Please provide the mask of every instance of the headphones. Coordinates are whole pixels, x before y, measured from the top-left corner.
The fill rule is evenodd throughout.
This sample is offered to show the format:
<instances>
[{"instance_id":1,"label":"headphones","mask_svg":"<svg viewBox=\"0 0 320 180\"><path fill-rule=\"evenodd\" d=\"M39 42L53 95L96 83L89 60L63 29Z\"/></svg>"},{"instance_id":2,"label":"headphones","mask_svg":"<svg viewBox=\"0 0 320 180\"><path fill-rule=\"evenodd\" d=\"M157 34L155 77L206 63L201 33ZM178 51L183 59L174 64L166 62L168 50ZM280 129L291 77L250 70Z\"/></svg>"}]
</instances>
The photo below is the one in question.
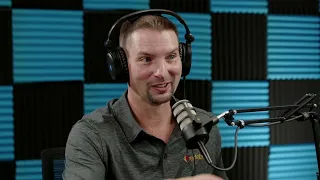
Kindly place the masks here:
<instances>
[{"instance_id":1,"label":"headphones","mask_svg":"<svg viewBox=\"0 0 320 180\"><path fill-rule=\"evenodd\" d=\"M114 29L125 21L128 20L134 20L142 16L147 15L156 15L167 14L173 16L180 21L181 24L184 25L186 32L185 37L186 43L179 42L179 51L182 63L182 78L188 75L190 71L191 67L192 52L191 48L191 44L194 40L194 38L185 22L181 16L177 14L172 11L163 9L151 9L149 10L144 10L131 13L122 17L115 22L111 28L108 34L108 39L104 44L107 50L107 63L109 70L111 76L113 80L117 80L129 82L129 72L128 68L127 59L125 52L121 47L112 48L112 43L111 39L112 35Z\"/></svg>"}]
</instances>

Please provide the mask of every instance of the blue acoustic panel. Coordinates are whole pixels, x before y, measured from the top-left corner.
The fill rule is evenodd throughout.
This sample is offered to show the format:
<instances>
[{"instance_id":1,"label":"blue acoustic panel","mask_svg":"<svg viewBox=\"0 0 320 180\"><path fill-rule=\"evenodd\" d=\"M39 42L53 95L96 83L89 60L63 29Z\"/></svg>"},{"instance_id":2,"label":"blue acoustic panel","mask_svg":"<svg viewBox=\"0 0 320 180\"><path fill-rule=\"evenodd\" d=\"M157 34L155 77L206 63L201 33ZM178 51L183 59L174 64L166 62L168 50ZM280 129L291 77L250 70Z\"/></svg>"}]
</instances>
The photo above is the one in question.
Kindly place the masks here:
<instances>
[{"instance_id":1,"label":"blue acoustic panel","mask_svg":"<svg viewBox=\"0 0 320 180\"><path fill-rule=\"evenodd\" d=\"M127 88L128 85L125 83L115 83L101 84L97 83L99 84L85 84L84 87L84 104L85 114L87 114L98 108L106 106L108 102L109 101L113 99L118 98L124 93Z\"/></svg>"},{"instance_id":2,"label":"blue acoustic panel","mask_svg":"<svg viewBox=\"0 0 320 180\"><path fill-rule=\"evenodd\" d=\"M195 40L192 44L192 67L190 73L187 78L194 80L211 80L211 36L211 14L185 13L178 13L186 22L189 28L195 39ZM184 37L186 33L184 26L176 19L174 17L167 15L163 15L177 25L179 36L180 42L186 42Z\"/></svg>"},{"instance_id":3,"label":"blue acoustic panel","mask_svg":"<svg viewBox=\"0 0 320 180\"><path fill-rule=\"evenodd\" d=\"M276 80L283 79L320 79L320 26L319 22L320 18L315 16L300 16L294 15L290 16L280 15L268 15L267 28L267 46L268 60L267 65L268 79Z\"/></svg>"},{"instance_id":4,"label":"blue acoustic panel","mask_svg":"<svg viewBox=\"0 0 320 180\"><path fill-rule=\"evenodd\" d=\"M11 86L0 86L0 161L4 161L13 160L14 158L14 132L13 111L13 87Z\"/></svg>"},{"instance_id":5,"label":"blue acoustic panel","mask_svg":"<svg viewBox=\"0 0 320 180\"><path fill-rule=\"evenodd\" d=\"M83 33L83 11L51 10L39 10L13 9L13 15L12 19L13 25L13 57L14 81L17 82L56 81L79 80L84 80Z\"/></svg>"},{"instance_id":6,"label":"blue acoustic panel","mask_svg":"<svg viewBox=\"0 0 320 180\"><path fill-rule=\"evenodd\" d=\"M16 161L16 180L42 180L42 164L41 160L20 160Z\"/></svg>"},{"instance_id":7,"label":"blue acoustic panel","mask_svg":"<svg viewBox=\"0 0 320 180\"><path fill-rule=\"evenodd\" d=\"M268 1L266 0L211 0L211 12L216 12L221 13L219 12L236 13L253 13L266 14L268 11Z\"/></svg>"},{"instance_id":8,"label":"blue acoustic panel","mask_svg":"<svg viewBox=\"0 0 320 180\"><path fill-rule=\"evenodd\" d=\"M11 7L12 5L12 4L11 0L0 0L0 6L7 6Z\"/></svg>"},{"instance_id":9,"label":"blue acoustic panel","mask_svg":"<svg viewBox=\"0 0 320 180\"><path fill-rule=\"evenodd\" d=\"M316 172L318 171L316 153L314 144L293 144L289 145L271 145L270 148L268 168L268 174L269 180L289 180L294 179L313 180L317 180Z\"/></svg>"},{"instance_id":10,"label":"blue acoustic panel","mask_svg":"<svg viewBox=\"0 0 320 180\"><path fill-rule=\"evenodd\" d=\"M55 180L62 180L62 174L64 170L65 166L64 162L66 161L63 160L54 160L53 163L54 179Z\"/></svg>"},{"instance_id":11,"label":"blue acoustic panel","mask_svg":"<svg viewBox=\"0 0 320 180\"><path fill-rule=\"evenodd\" d=\"M252 108L265 107L269 106L269 102L268 89L269 85L268 82L262 81L213 81L212 86L212 112L216 115L220 114L231 109L237 110L242 109ZM239 130L238 139L238 146L241 147L268 146L270 143L269 127L251 127L247 126ZM220 119L218 125L221 132L222 140L222 147L234 147L235 127L229 126L224 122L224 119ZM234 115L234 120L245 120L260 119L269 118L269 114L266 110L261 112L243 113Z\"/></svg>"},{"instance_id":12,"label":"blue acoustic panel","mask_svg":"<svg viewBox=\"0 0 320 180\"><path fill-rule=\"evenodd\" d=\"M100 9L109 10L121 10L125 9L132 10L138 10L149 9L149 0L115 0L117 1L111 0L83 0L83 5L84 9L97 9L102 10Z\"/></svg>"}]
</instances>

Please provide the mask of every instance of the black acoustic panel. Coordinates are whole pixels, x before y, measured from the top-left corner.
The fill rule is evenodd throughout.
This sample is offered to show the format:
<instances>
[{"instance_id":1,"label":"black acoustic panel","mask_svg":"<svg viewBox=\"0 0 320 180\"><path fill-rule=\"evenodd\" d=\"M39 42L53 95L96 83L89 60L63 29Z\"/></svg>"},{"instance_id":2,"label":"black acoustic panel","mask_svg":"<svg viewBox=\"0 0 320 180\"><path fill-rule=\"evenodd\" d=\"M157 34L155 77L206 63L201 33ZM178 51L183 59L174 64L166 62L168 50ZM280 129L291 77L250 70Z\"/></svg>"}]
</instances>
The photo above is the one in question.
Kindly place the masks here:
<instances>
[{"instance_id":1,"label":"black acoustic panel","mask_svg":"<svg viewBox=\"0 0 320 180\"><path fill-rule=\"evenodd\" d=\"M218 13L212 13L212 66L212 80L266 80L266 15L260 14L240 14Z\"/></svg>"},{"instance_id":2,"label":"black acoustic panel","mask_svg":"<svg viewBox=\"0 0 320 180\"><path fill-rule=\"evenodd\" d=\"M106 60L106 50L103 43L107 40L108 33L112 26L120 17L134 11L119 11L85 11L84 16L84 47L85 69L85 82L88 83L118 82L122 81L113 81L109 73ZM116 47L120 44L118 39L120 32L120 25L118 28L114 29L114 32L111 38L113 43L113 47Z\"/></svg>"},{"instance_id":3,"label":"black acoustic panel","mask_svg":"<svg viewBox=\"0 0 320 180\"><path fill-rule=\"evenodd\" d=\"M320 80L276 80L274 81L270 81L270 106L288 105L292 105L306 94L309 93L320 93ZM270 127L271 144L283 144L306 143L312 143L313 139L312 126L310 121L299 122L297 121L290 122L278 125L274 125ZM285 111L270 111L270 117L275 117L280 116ZM320 107L313 110L320 114ZM314 102L319 102L320 98L318 97ZM302 109L301 113L304 110L308 111L310 109Z\"/></svg>"},{"instance_id":4,"label":"black acoustic panel","mask_svg":"<svg viewBox=\"0 0 320 180\"><path fill-rule=\"evenodd\" d=\"M318 13L318 6L319 8L318 0L269 0L268 3L268 8L269 14L288 14L292 15L296 14L296 15L300 14L307 15L317 15Z\"/></svg>"},{"instance_id":5,"label":"black acoustic panel","mask_svg":"<svg viewBox=\"0 0 320 180\"><path fill-rule=\"evenodd\" d=\"M266 147L238 147L237 158L235 165L231 170L227 171L226 172L227 175L229 180L267 180L268 178L268 163L269 147L265 146ZM230 167L233 161L234 157L234 152L235 154L234 148L222 148L222 154L224 165L225 168Z\"/></svg>"},{"instance_id":6,"label":"black acoustic panel","mask_svg":"<svg viewBox=\"0 0 320 180\"><path fill-rule=\"evenodd\" d=\"M1 162L0 160L0 179L7 180L15 180L15 163L14 161L10 162Z\"/></svg>"},{"instance_id":7,"label":"black acoustic panel","mask_svg":"<svg viewBox=\"0 0 320 180\"><path fill-rule=\"evenodd\" d=\"M212 86L210 81L198 80L186 80L185 87L185 91L186 99L190 101L193 106L206 110L211 112L211 94ZM179 99L184 99L184 82L185 81L181 80L175 94L175 97Z\"/></svg>"},{"instance_id":8,"label":"black acoustic panel","mask_svg":"<svg viewBox=\"0 0 320 180\"><path fill-rule=\"evenodd\" d=\"M77 10L82 10L82 6L83 2L82 0L26 0L12 0L12 7L15 8L35 9L58 9Z\"/></svg>"},{"instance_id":9,"label":"black acoustic panel","mask_svg":"<svg viewBox=\"0 0 320 180\"><path fill-rule=\"evenodd\" d=\"M12 18L11 14L12 14L10 9L1 8L0 11L0 62L0 85L11 85L13 81L12 68L12 22Z\"/></svg>"},{"instance_id":10,"label":"black acoustic panel","mask_svg":"<svg viewBox=\"0 0 320 180\"><path fill-rule=\"evenodd\" d=\"M210 0L150 0L150 8L155 9L168 9L177 12L185 12L204 13L209 13L210 11Z\"/></svg>"},{"instance_id":11,"label":"black acoustic panel","mask_svg":"<svg viewBox=\"0 0 320 180\"><path fill-rule=\"evenodd\" d=\"M17 160L32 159L40 159L40 153L44 148L60 147L64 147L70 130L73 124L83 116L83 82L49 82L45 83L14 84L14 120L15 127L14 131L15 135L15 155Z\"/></svg>"}]
</instances>

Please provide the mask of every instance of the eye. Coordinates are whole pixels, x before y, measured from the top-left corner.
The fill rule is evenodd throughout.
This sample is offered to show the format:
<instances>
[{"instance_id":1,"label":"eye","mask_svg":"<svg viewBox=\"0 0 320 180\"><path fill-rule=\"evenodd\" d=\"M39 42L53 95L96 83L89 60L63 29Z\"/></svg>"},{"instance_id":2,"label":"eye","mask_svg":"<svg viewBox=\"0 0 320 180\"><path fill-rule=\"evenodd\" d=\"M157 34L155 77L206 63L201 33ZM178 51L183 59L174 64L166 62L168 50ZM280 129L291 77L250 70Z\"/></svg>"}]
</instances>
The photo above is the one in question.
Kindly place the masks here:
<instances>
[{"instance_id":1,"label":"eye","mask_svg":"<svg viewBox=\"0 0 320 180\"><path fill-rule=\"evenodd\" d=\"M149 57L144 57L140 58L140 61L146 62L150 62L151 60L151 58Z\"/></svg>"},{"instance_id":2,"label":"eye","mask_svg":"<svg viewBox=\"0 0 320 180\"><path fill-rule=\"evenodd\" d=\"M176 53L173 53L171 54L166 58L171 60L174 59L175 59L176 55Z\"/></svg>"}]
</instances>

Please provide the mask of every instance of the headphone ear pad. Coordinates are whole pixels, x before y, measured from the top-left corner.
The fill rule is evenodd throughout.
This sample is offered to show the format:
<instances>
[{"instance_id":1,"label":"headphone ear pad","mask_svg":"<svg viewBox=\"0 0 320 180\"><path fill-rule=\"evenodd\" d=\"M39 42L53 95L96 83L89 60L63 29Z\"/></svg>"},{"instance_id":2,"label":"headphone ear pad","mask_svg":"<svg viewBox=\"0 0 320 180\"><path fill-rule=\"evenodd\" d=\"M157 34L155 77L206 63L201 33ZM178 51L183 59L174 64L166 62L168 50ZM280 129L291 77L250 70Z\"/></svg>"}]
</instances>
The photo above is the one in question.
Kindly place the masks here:
<instances>
[{"instance_id":1,"label":"headphone ear pad","mask_svg":"<svg viewBox=\"0 0 320 180\"><path fill-rule=\"evenodd\" d=\"M125 81L127 82L129 78L129 75L127 61L125 52L121 47L117 47L114 51L111 51L107 53L107 61L109 72L113 80Z\"/></svg>"},{"instance_id":2,"label":"headphone ear pad","mask_svg":"<svg viewBox=\"0 0 320 180\"><path fill-rule=\"evenodd\" d=\"M179 50L180 56L182 63L182 74L181 76L183 77L188 75L191 69L191 61L192 53L191 46L190 44L180 43L179 44Z\"/></svg>"}]
</instances>

